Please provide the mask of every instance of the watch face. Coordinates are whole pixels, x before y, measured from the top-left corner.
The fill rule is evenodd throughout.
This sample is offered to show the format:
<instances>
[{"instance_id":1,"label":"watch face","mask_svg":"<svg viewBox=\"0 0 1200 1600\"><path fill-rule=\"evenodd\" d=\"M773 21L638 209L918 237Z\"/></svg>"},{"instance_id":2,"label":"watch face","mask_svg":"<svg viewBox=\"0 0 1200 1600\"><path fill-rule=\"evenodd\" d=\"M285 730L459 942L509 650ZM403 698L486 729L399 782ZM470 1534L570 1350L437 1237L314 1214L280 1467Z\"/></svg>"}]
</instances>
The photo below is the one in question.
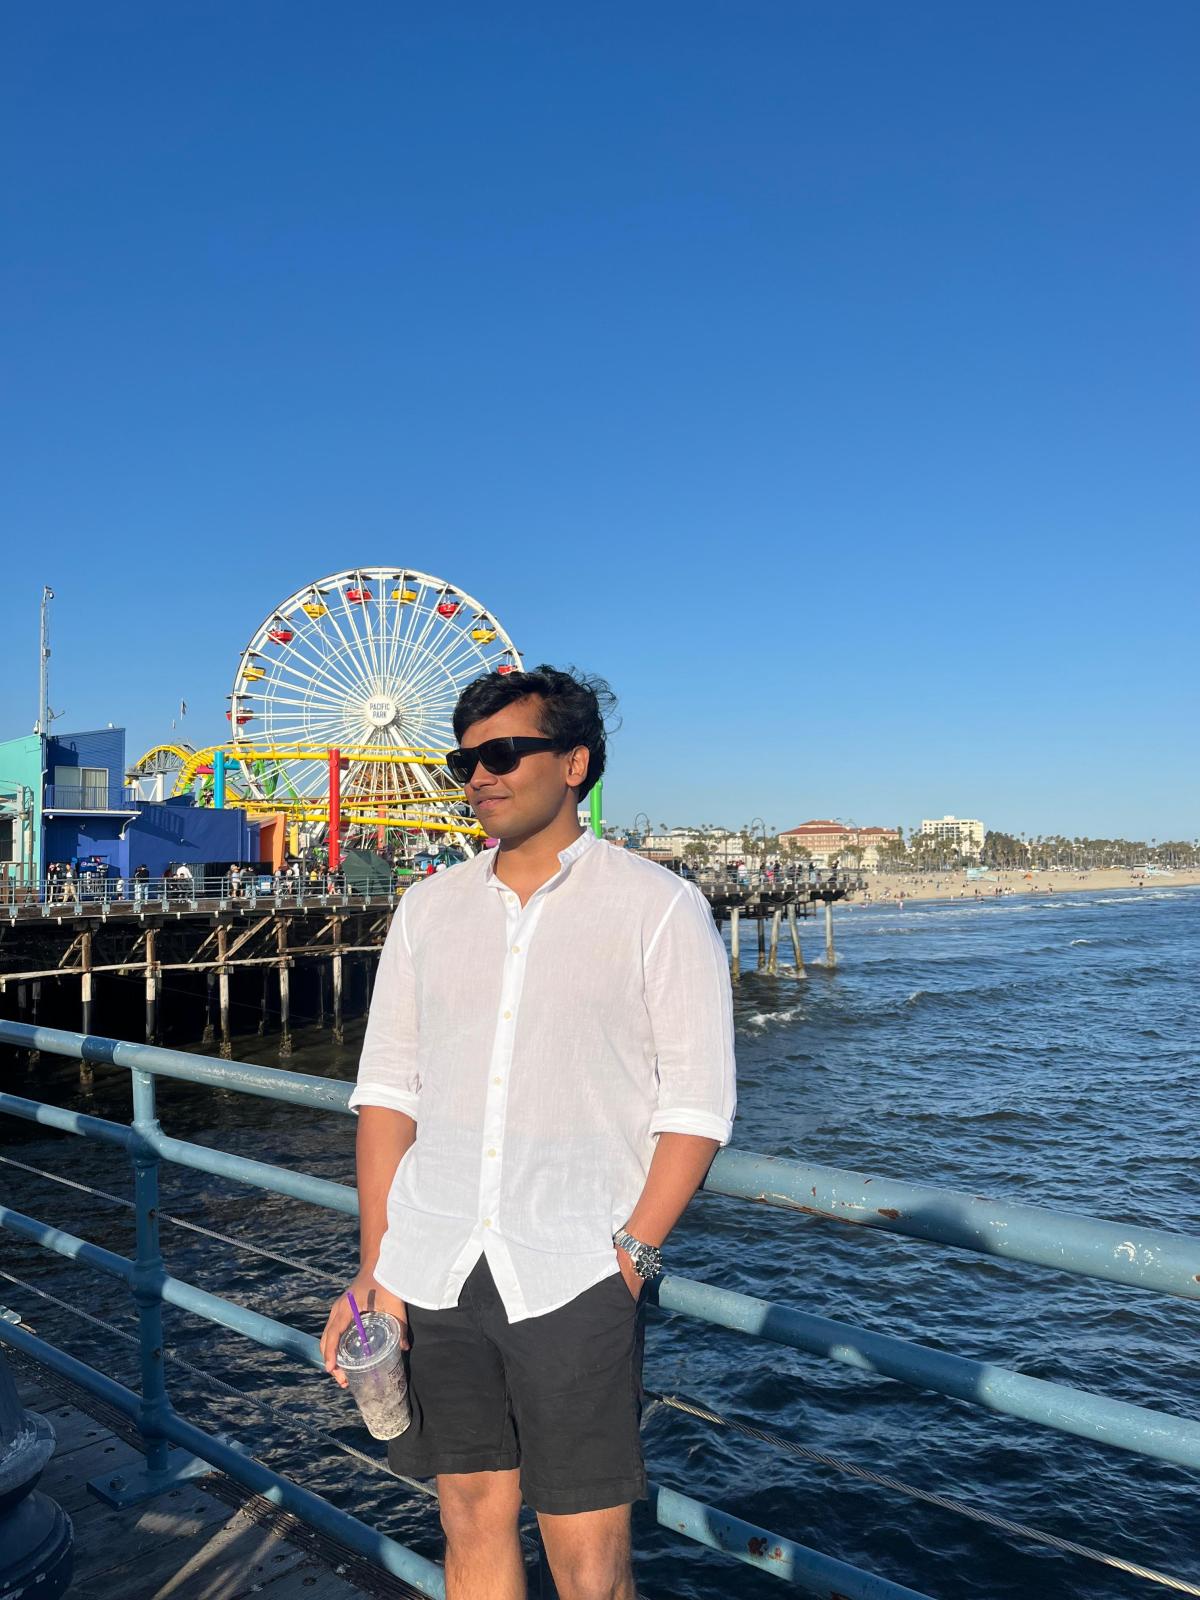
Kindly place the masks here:
<instances>
[{"instance_id":1,"label":"watch face","mask_svg":"<svg viewBox=\"0 0 1200 1600\"><path fill-rule=\"evenodd\" d=\"M657 1250L653 1247L642 1247L637 1253L635 1260L635 1267L644 1280L655 1275L659 1268L661 1258Z\"/></svg>"}]
</instances>

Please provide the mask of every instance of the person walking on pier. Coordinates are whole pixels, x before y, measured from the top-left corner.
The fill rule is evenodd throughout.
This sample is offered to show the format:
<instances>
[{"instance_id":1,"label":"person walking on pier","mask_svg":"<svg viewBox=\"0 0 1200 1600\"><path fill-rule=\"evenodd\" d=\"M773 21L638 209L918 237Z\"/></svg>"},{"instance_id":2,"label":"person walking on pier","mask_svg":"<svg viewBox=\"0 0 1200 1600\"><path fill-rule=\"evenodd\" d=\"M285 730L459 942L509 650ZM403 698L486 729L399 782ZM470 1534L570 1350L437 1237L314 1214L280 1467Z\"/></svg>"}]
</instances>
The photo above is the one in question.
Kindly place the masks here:
<instances>
[{"instance_id":1,"label":"person walking on pier","mask_svg":"<svg viewBox=\"0 0 1200 1600\"><path fill-rule=\"evenodd\" d=\"M384 945L352 1105L357 1110L361 1261L350 1291L408 1324L412 1425L388 1446L393 1471L436 1479L446 1543L447 1600L524 1600L526 1587L517 1520L523 1498L536 1511L560 1600L634 1600L630 1542L631 1504L646 1493L639 1434L645 1281L661 1270L661 1248L731 1131L736 1101L729 967L707 903L696 886L579 828L577 808L605 770L604 685L547 667L475 680L457 702L449 769L497 846L404 893ZM332 1306L321 1342L326 1368L344 1385L335 1351L352 1317L344 1295Z\"/></svg>"}]
</instances>

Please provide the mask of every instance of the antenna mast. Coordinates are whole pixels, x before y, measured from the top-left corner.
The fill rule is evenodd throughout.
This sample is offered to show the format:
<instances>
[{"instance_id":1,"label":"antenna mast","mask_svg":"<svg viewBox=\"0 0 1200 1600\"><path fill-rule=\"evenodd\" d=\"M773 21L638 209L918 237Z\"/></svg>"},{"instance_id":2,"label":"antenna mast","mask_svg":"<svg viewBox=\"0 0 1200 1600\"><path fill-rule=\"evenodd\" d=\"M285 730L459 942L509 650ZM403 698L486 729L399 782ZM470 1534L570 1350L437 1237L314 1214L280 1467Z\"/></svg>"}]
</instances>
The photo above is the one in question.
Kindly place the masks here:
<instances>
[{"instance_id":1,"label":"antenna mast","mask_svg":"<svg viewBox=\"0 0 1200 1600\"><path fill-rule=\"evenodd\" d=\"M40 613L39 674L39 713L34 732L43 736L48 736L50 724L56 715L50 710L48 696L48 661L51 653L49 643L49 602L54 599L54 592L49 585L43 585Z\"/></svg>"}]
</instances>

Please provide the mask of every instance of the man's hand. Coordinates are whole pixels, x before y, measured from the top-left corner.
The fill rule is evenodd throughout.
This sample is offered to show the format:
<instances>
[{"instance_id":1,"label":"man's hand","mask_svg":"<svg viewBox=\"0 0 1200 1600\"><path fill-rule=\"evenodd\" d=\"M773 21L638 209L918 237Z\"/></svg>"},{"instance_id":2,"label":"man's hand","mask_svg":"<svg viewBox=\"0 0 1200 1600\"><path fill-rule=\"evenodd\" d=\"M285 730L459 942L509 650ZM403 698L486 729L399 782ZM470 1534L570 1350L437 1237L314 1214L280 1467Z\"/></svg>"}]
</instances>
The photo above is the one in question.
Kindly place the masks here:
<instances>
[{"instance_id":1,"label":"man's hand","mask_svg":"<svg viewBox=\"0 0 1200 1600\"><path fill-rule=\"evenodd\" d=\"M644 1281L636 1270L630 1257L624 1249L618 1246L615 1250L619 1267L627 1287L635 1301L639 1299L644 1286Z\"/></svg>"},{"instance_id":2,"label":"man's hand","mask_svg":"<svg viewBox=\"0 0 1200 1600\"><path fill-rule=\"evenodd\" d=\"M337 1350L341 1338L354 1319L346 1293L352 1293L361 1313L370 1311L391 1313L401 1325L401 1348L407 1350L410 1346L406 1307L402 1299L382 1287L370 1273L361 1270L332 1306L320 1342L325 1368L340 1387L347 1388L347 1379L336 1363Z\"/></svg>"}]
</instances>

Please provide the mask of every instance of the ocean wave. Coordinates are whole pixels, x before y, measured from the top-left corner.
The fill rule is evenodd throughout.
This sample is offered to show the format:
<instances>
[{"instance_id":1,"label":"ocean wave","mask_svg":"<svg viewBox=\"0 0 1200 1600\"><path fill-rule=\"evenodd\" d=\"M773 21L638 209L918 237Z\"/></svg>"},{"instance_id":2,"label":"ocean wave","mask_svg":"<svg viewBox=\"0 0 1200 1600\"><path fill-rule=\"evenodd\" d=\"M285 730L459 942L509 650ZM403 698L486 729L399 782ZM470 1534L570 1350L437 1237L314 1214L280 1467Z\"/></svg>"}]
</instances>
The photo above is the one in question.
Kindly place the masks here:
<instances>
[{"instance_id":1,"label":"ocean wave","mask_svg":"<svg viewBox=\"0 0 1200 1600\"><path fill-rule=\"evenodd\" d=\"M925 1003L952 1009L973 1010L981 1001L998 1000L1011 1000L1015 992L1026 986L1016 982L995 985L973 986L952 990L917 988L905 998L904 1007L914 1008Z\"/></svg>"},{"instance_id":2,"label":"ocean wave","mask_svg":"<svg viewBox=\"0 0 1200 1600\"><path fill-rule=\"evenodd\" d=\"M1176 889L1149 889L1117 896L1096 896L1096 903L1101 905L1138 904L1150 901L1171 900L1182 898L1185 892L1181 887Z\"/></svg>"},{"instance_id":3,"label":"ocean wave","mask_svg":"<svg viewBox=\"0 0 1200 1600\"><path fill-rule=\"evenodd\" d=\"M804 1010L803 1004L776 1011L755 1012L746 1017L739 1019L739 1028L760 1031L773 1024L784 1024L793 1020L802 1014Z\"/></svg>"}]
</instances>

